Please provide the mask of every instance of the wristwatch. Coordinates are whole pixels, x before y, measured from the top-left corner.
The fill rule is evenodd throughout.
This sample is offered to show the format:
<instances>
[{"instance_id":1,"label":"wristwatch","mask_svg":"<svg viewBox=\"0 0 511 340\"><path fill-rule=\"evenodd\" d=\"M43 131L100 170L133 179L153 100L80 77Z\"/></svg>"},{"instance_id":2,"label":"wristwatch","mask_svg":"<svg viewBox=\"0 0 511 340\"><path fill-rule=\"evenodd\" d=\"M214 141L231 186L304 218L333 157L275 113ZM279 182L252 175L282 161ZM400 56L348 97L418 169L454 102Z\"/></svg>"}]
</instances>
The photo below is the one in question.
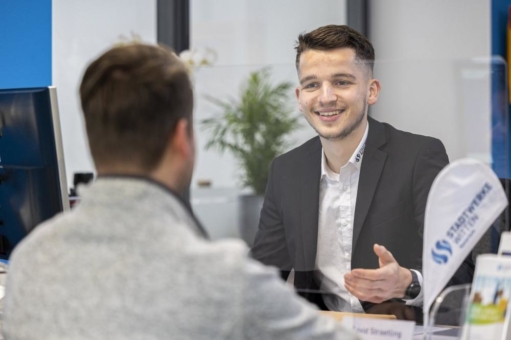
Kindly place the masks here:
<instances>
[{"instance_id":1,"label":"wristwatch","mask_svg":"<svg viewBox=\"0 0 511 340\"><path fill-rule=\"evenodd\" d=\"M406 290L405 295L402 299L408 300L412 300L416 298L419 294L421 290L421 286L419 280L418 281L418 276L416 272L412 270L410 270L412 277L412 281Z\"/></svg>"}]
</instances>

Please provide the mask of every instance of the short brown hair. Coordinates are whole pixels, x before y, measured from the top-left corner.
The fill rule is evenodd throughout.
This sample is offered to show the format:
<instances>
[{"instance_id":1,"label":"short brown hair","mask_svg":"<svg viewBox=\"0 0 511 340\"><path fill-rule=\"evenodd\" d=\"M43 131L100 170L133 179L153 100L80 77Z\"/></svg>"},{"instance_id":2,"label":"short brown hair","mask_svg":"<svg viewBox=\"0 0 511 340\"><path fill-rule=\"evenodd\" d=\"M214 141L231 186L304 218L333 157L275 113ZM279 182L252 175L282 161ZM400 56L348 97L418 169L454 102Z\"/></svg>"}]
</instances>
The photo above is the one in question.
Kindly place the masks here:
<instances>
[{"instance_id":1,"label":"short brown hair","mask_svg":"<svg viewBox=\"0 0 511 340\"><path fill-rule=\"evenodd\" d=\"M371 71L373 70L375 55L374 49L371 43L365 36L353 29L345 25L328 25L316 29L308 33L299 35L295 48L297 53L296 56L296 67L299 71L299 63L301 54L308 50L331 50L341 48L352 48L355 52L356 58L367 63Z\"/></svg>"},{"instance_id":2,"label":"short brown hair","mask_svg":"<svg viewBox=\"0 0 511 340\"><path fill-rule=\"evenodd\" d=\"M81 103L92 157L97 167L124 164L134 165L145 171L151 171L158 165L179 120L184 118L188 120L191 127L193 104L193 93L190 81L185 67L174 53L169 48L142 44L131 44L112 48L90 64L86 70L80 88Z\"/></svg>"}]
</instances>

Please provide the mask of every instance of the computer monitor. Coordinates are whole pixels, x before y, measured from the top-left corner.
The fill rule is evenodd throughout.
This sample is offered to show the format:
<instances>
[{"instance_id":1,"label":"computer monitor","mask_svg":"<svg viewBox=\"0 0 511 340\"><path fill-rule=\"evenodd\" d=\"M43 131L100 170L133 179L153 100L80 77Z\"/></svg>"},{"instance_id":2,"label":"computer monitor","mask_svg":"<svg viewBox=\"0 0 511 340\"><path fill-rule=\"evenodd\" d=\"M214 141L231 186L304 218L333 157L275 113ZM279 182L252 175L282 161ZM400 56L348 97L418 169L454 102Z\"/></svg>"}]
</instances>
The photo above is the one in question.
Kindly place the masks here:
<instances>
[{"instance_id":1,"label":"computer monitor","mask_svg":"<svg viewBox=\"0 0 511 340\"><path fill-rule=\"evenodd\" d=\"M56 91L55 87L16 89L0 90L0 258L7 259L13 249L34 227L58 213L69 209L69 204L61 134Z\"/></svg>"}]
</instances>

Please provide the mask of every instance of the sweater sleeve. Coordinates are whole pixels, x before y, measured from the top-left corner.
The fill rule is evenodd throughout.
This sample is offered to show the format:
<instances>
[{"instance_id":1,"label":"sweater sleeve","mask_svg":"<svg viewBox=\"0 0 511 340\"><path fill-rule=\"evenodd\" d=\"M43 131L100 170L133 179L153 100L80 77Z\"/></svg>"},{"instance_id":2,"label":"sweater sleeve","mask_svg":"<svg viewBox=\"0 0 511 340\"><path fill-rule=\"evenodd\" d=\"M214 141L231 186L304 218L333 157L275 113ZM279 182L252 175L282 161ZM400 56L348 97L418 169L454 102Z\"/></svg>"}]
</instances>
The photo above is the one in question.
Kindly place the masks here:
<instances>
[{"instance_id":1,"label":"sweater sleeve","mask_svg":"<svg viewBox=\"0 0 511 340\"><path fill-rule=\"evenodd\" d=\"M320 315L315 307L297 295L290 286L284 284L278 275L278 271L274 268L266 267L255 261L249 259L243 269L244 280L243 305L244 319L243 332L245 339L278 339L282 340L289 339L358 339L351 331L344 328L334 319L326 316Z\"/></svg>"}]
</instances>

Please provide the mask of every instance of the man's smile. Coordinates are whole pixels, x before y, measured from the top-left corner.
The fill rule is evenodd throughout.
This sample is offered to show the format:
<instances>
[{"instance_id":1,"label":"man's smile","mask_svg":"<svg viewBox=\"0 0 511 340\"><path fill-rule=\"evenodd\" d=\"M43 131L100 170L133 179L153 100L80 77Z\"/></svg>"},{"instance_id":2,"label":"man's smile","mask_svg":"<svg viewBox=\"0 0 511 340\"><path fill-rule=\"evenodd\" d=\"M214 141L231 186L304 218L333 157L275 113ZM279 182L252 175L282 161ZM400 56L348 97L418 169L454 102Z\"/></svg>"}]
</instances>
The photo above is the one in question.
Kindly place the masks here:
<instances>
[{"instance_id":1,"label":"man's smile","mask_svg":"<svg viewBox=\"0 0 511 340\"><path fill-rule=\"evenodd\" d=\"M316 115L323 121L331 122L339 118L343 112L344 113L347 109L334 109L332 108L330 109L313 110L314 114Z\"/></svg>"}]
</instances>

